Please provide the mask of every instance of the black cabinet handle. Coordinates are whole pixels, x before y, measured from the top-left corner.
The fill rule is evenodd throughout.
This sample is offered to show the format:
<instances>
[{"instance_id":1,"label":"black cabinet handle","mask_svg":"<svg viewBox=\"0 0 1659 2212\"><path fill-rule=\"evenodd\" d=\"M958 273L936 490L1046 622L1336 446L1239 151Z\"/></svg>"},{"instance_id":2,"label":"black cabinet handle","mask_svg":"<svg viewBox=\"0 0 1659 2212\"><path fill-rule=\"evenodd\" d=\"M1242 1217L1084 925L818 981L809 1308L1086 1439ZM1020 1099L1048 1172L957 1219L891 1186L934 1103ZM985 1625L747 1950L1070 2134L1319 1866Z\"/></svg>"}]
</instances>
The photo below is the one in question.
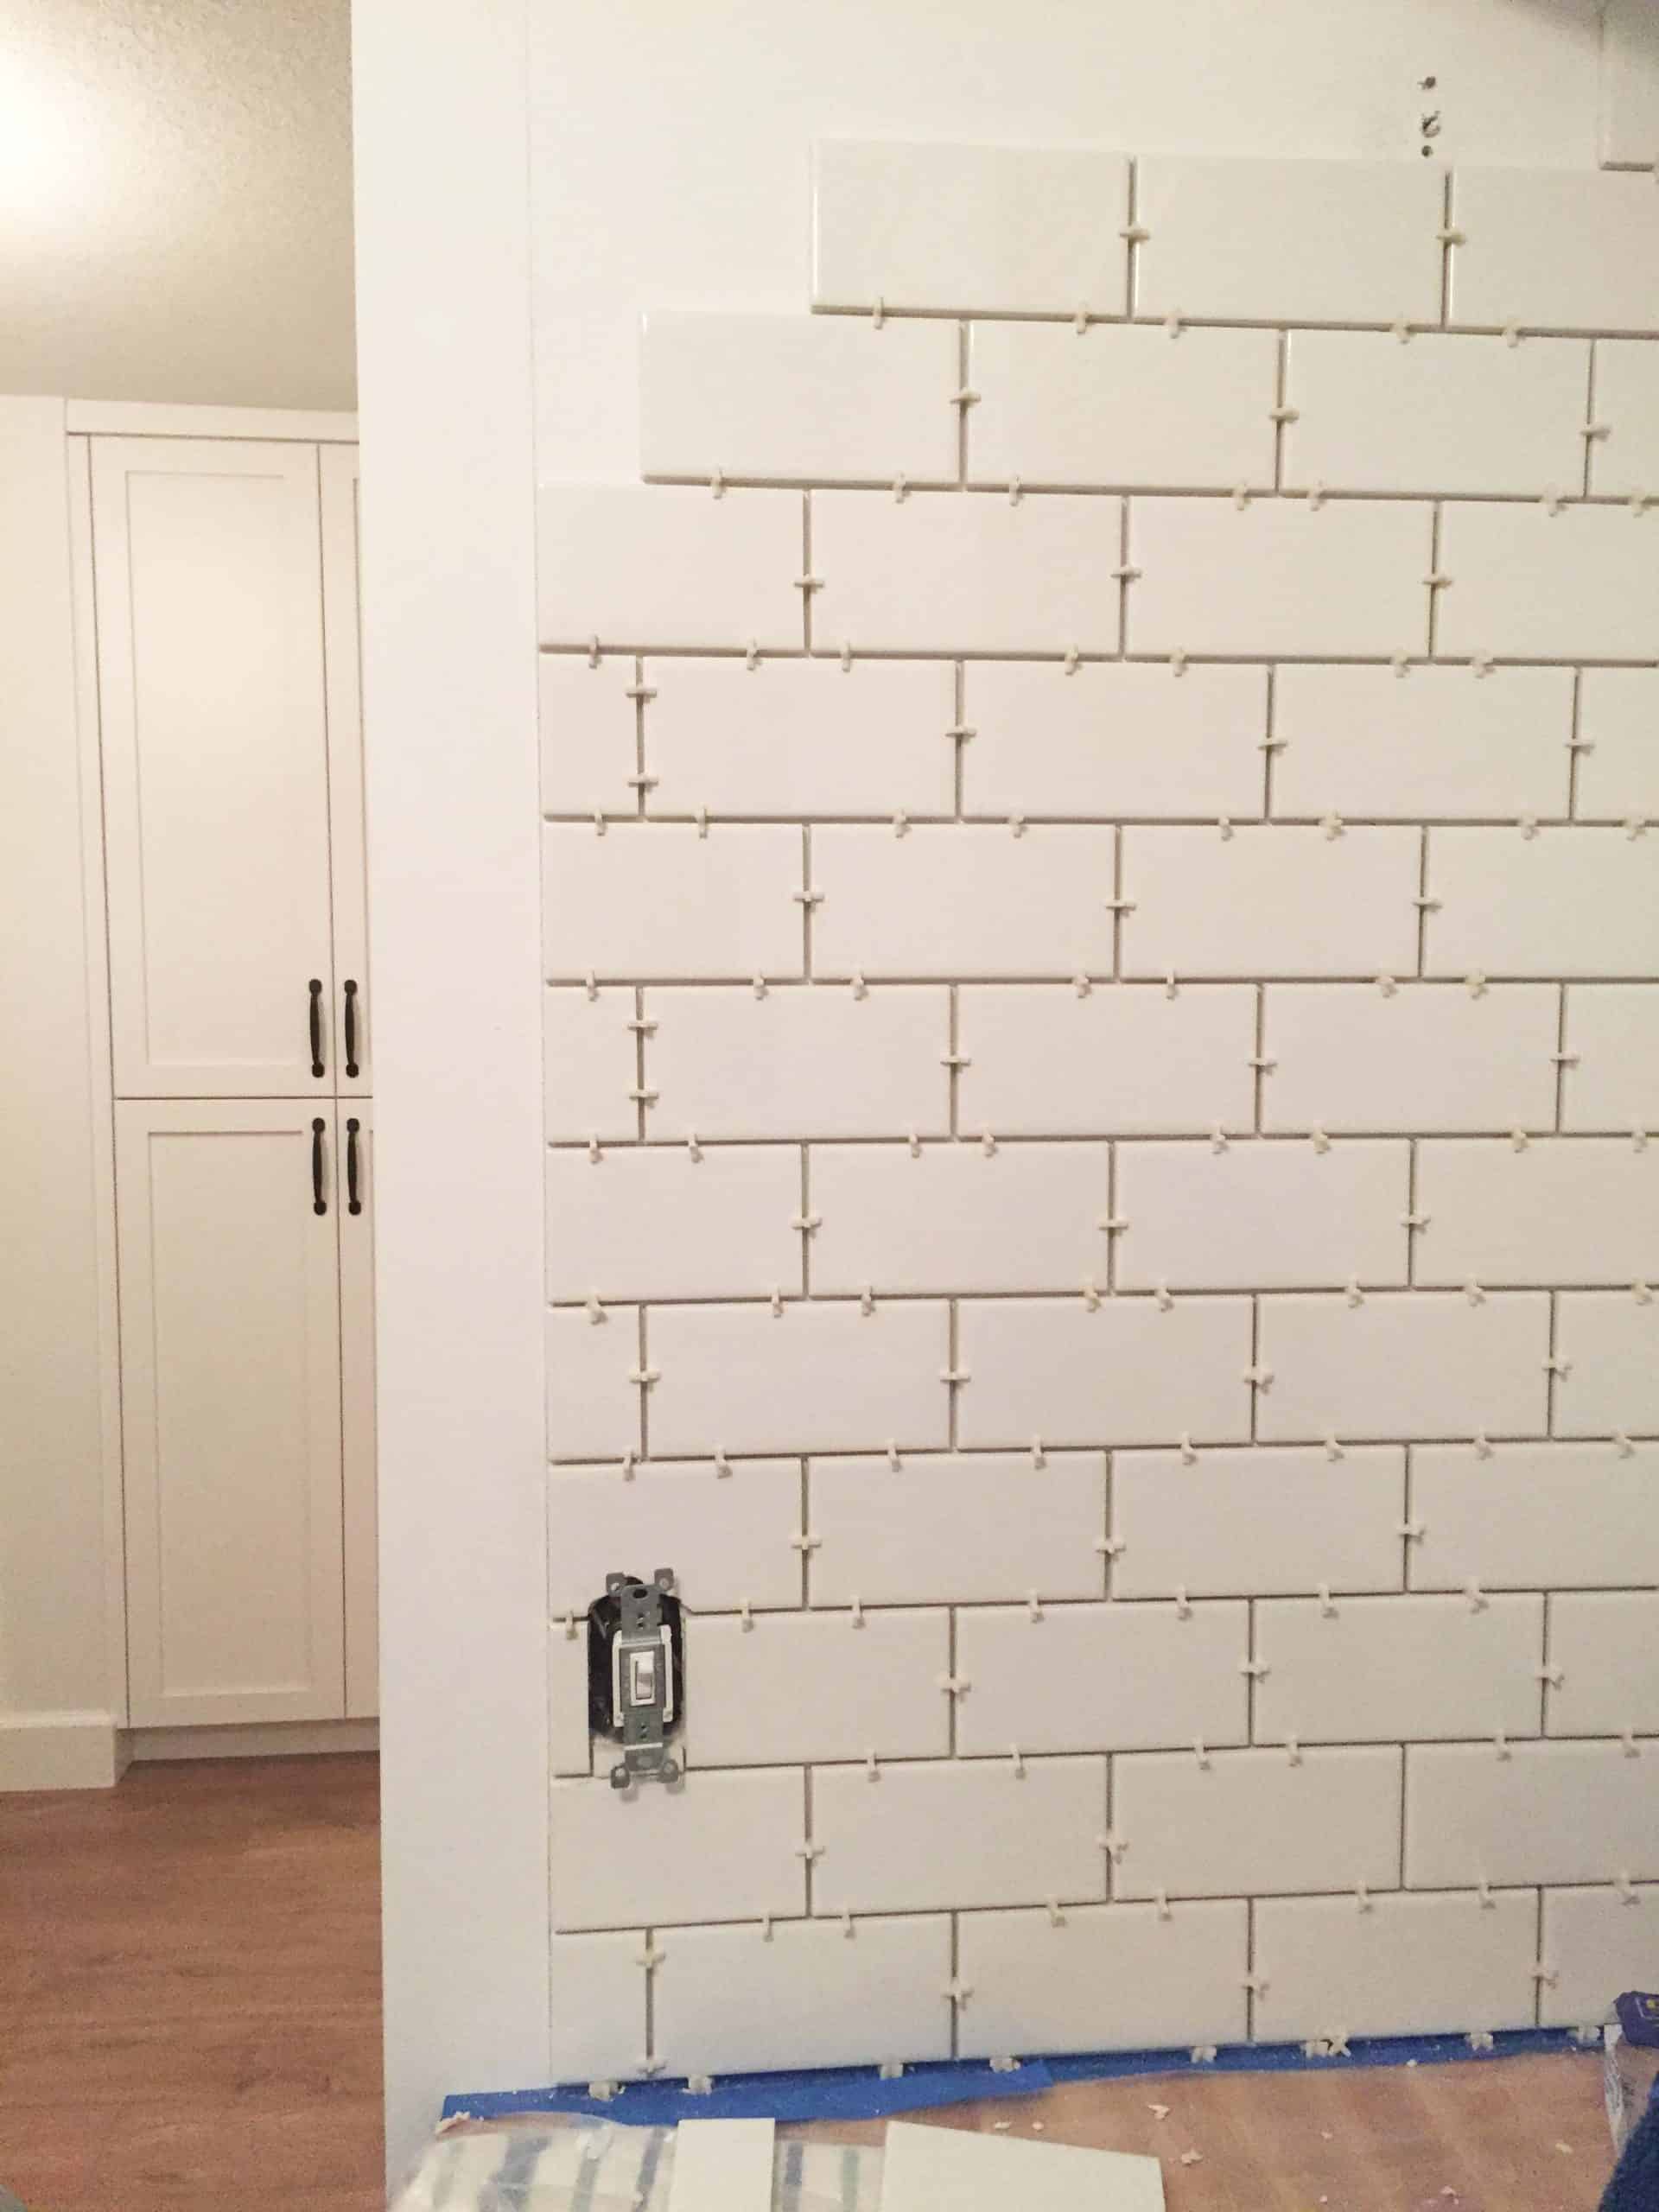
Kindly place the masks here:
<instances>
[{"instance_id":1,"label":"black cabinet handle","mask_svg":"<svg viewBox=\"0 0 1659 2212\"><path fill-rule=\"evenodd\" d=\"M344 1033L346 1059L346 1074L350 1078L356 1079L359 1073L357 1050L357 1004L358 985L355 980L347 978L344 982Z\"/></svg>"},{"instance_id":2,"label":"black cabinet handle","mask_svg":"<svg viewBox=\"0 0 1659 2212\"><path fill-rule=\"evenodd\" d=\"M308 986L309 996L309 1039L312 1062L311 1071L314 1078L321 1078L326 1074L322 1054L321 1017L321 996L323 987L320 979L312 978Z\"/></svg>"},{"instance_id":3,"label":"black cabinet handle","mask_svg":"<svg viewBox=\"0 0 1659 2212\"><path fill-rule=\"evenodd\" d=\"M347 1134L346 1173L349 1214L355 1216L361 1214L362 1207L359 1192L359 1149L358 1141L360 1124L357 1117L347 1118L346 1125Z\"/></svg>"},{"instance_id":4,"label":"black cabinet handle","mask_svg":"<svg viewBox=\"0 0 1659 2212\"><path fill-rule=\"evenodd\" d=\"M318 1116L312 1121L311 1172L314 1201L314 1213L318 1216L326 1215L327 1209L323 1190L323 1143L325 1121Z\"/></svg>"}]
</instances>

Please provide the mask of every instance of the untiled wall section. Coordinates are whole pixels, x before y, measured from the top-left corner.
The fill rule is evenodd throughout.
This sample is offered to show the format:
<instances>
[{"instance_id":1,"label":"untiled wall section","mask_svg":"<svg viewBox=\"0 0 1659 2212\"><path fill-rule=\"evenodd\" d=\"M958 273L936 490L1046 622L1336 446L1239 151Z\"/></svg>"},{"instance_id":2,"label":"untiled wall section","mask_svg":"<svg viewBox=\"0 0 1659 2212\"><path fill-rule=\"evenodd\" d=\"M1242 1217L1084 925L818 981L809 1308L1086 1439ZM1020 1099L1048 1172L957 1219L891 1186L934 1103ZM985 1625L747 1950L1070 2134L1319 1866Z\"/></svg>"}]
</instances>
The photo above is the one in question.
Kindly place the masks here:
<instances>
[{"instance_id":1,"label":"untiled wall section","mask_svg":"<svg viewBox=\"0 0 1659 2212\"><path fill-rule=\"evenodd\" d=\"M816 179L816 316L649 315L642 347L644 486L549 488L541 498L555 2067L601 2075L1584 2021L1659 1966L1659 207L1650 178L830 144ZM684 1784L615 1796L587 1738L580 1615L610 1568L676 1567L691 1612Z\"/></svg>"}]
</instances>

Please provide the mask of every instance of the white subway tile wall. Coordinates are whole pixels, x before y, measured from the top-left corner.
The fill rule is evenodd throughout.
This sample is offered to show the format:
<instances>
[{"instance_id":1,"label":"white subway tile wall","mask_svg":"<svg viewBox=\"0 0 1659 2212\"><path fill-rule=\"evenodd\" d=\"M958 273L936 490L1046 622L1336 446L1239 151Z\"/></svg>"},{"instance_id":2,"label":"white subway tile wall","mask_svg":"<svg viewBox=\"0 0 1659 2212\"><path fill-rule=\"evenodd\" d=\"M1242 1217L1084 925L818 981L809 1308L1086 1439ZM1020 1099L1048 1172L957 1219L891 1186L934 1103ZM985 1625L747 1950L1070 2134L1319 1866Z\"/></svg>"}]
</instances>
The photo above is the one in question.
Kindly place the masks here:
<instances>
[{"instance_id":1,"label":"white subway tile wall","mask_svg":"<svg viewBox=\"0 0 1659 2212\"><path fill-rule=\"evenodd\" d=\"M646 312L640 483L539 493L547 1173L548 1663L556 2070L573 2076L1565 2024L1601 2013L1630 1957L1659 1959L1659 203L1643 178L839 141L816 153L811 314ZM689 1612L684 1781L620 1796L585 1728L583 1614L609 1573L671 1567Z\"/></svg>"}]
</instances>

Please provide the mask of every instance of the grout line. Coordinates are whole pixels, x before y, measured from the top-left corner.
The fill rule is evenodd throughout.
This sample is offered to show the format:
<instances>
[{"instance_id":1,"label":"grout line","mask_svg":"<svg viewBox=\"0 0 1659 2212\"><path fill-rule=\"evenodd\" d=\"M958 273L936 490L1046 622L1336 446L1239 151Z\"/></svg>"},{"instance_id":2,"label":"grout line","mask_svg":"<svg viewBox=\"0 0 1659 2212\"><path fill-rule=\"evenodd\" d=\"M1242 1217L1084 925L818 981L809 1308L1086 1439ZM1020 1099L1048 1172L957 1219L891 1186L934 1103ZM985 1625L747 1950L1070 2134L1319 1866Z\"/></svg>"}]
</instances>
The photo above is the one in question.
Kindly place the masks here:
<instances>
[{"instance_id":1,"label":"grout line","mask_svg":"<svg viewBox=\"0 0 1659 2212\"><path fill-rule=\"evenodd\" d=\"M1450 325L1452 300L1453 253L1455 249L1448 238L1443 245L1441 256L1440 328L1443 334ZM1454 226L1454 171L1449 165L1443 179L1442 206L1442 227L1449 232Z\"/></svg>"},{"instance_id":2,"label":"grout line","mask_svg":"<svg viewBox=\"0 0 1659 2212\"><path fill-rule=\"evenodd\" d=\"M1132 236L1127 242L1124 278L1124 308L1126 319L1133 319L1136 310L1140 273L1140 247ZM1127 226L1132 232L1139 222L1139 162L1132 156L1128 162L1127 191L1126 194L1128 209Z\"/></svg>"},{"instance_id":3,"label":"grout line","mask_svg":"<svg viewBox=\"0 0 1659 2212\"><path fill-rule=\"evenodd\" d=\"M1059 665L1068 653L1046 645L988 649L909 644L896 645L860 645L857 657L861 662L955 662ZM1273 665L1335 668L1393 666L1392 652L1294 652L1278 648L1244 652L1211 652L1194 647L1186 651L1187 667ZM1571 668L1651 669L1659 664L1659 655L1529 654L1493 653L1494 670L1567 669ZM612 641L602 649L607 657L642 653L651 659L743 661L747 649L744 645L718 645L666 641L639 644ZM1113 664L1126 660L1135 664L1168 665L1168 652L1103 651L1081 647L1077 658L1085 666ZM764 646L762 664L807 662L824 667L837 663L839 647L826 643L808 654L798 647ZM1471 669L1471 654L1408 656L1414 668ZM588 641L542 641L537 654L552 658L586 658L590 649ZM1608 500L1609 508L1624 508L1627 501ZM1537 503L1529 499L1511 503L1530 508Z\"/></svg>"},{"instance_id":4,"label":"grout line","mask_svg":"<svg viewBox=\"0 0 1659 2212\"><path fill-rule=\"evenodd\" d=\"M1586 383L1585 423L1586 429L1596 421L1595 408L1599 360L1598 342L1592 339L1587 347L1588 360ZM1583 454L1580 493L1586 499L1592 495L1592 460L1597 442L1587 435L1583 440Z\"/></svg>"},{"instance_id":5,"label":"grout line","mask_svg":"<svg viewBox=\"0 0 1659 2212\"><path fill-rule=\"evenodd\" d=\"M1555 1134L1565 1134L1564 1114L1568 1070L1565 1059L1558 1057L1554 1071L1555 1097L1554 1127ZM1558 1055L1566 1053L1568 1026L1568 992L1567 984L1563 982L1558 986L1556 1051Z\"/></svg>"},{"instance_id":6,"label":"grout line","mask_svg":"<svg viewBox=\"0 0 1659 2212\"><path fill-rule=\"evenodd\" d=\"M1580 748L1579 741L1582 734L1583 690L1584 669L1575 666L1573 675L1568 752L1568 783L1566 813L1568 822L1577 822L1580 795Z\"/></svg>"}]
</instances>

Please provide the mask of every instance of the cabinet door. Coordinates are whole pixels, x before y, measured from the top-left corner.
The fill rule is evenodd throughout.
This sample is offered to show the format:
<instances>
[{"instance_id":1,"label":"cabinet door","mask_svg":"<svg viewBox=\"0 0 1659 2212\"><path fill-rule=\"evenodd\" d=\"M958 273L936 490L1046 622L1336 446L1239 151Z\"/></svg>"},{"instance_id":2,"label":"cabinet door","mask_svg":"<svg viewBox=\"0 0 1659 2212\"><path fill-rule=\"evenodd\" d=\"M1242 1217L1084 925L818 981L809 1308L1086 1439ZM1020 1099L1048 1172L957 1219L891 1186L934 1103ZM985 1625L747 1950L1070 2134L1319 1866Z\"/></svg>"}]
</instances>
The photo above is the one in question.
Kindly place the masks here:
<instances>
[{"instance_id":1,"label":"cabinet door","mask_svg":"<svg viewBox=\"0 0 1659 2212\"><path fill-rule=\"evenodd\" d=\"M134 1726L334 1718L343 1714L341 1432L337 1166L332 1102L137 1102L118 1104L118 1194L131 1716Z\"/></svg>"},{"instance_id":2,"label":"cabinet door","mask_svg":"<svg viewBox=\"0 0 1659 2212\"><path fill-rule=\"evenodd\" d=\"M372 1088L366 898L360 666L359 467L356 447L326 445L319 448L335 976L337 980L334 1060L336 1090L340 1096L366 1094Z\"/></svg>"},{"instance_id":3,"label":"cabinet door","mask_svg":"<svg viewBox=\"0 0 1659 2212\"><path fill-rule=\"evenodd\" d=\"M117 1095L138 1096L327 1095L333 1079L327 741L325 713L317 454L314 446L230 441L94 438L92 454L97 616L105 795L112 1027ZM314 1056L308 1034L315 997L321 1049Z\"/></svg>"},{"instance_id":4,"label":"cabinet door","mask_svg":"<svg viewBox=\"0 0 1659 2212\"><path fill-rule=\"evenodd\" d=\"M347 1718L369 1718L378 1713L378 1543L374 1362L372 1102L345 1098L338 1106L342 1209L339 1224L343 1469L346 1711Z\"/></svg>"}]
</instances>

